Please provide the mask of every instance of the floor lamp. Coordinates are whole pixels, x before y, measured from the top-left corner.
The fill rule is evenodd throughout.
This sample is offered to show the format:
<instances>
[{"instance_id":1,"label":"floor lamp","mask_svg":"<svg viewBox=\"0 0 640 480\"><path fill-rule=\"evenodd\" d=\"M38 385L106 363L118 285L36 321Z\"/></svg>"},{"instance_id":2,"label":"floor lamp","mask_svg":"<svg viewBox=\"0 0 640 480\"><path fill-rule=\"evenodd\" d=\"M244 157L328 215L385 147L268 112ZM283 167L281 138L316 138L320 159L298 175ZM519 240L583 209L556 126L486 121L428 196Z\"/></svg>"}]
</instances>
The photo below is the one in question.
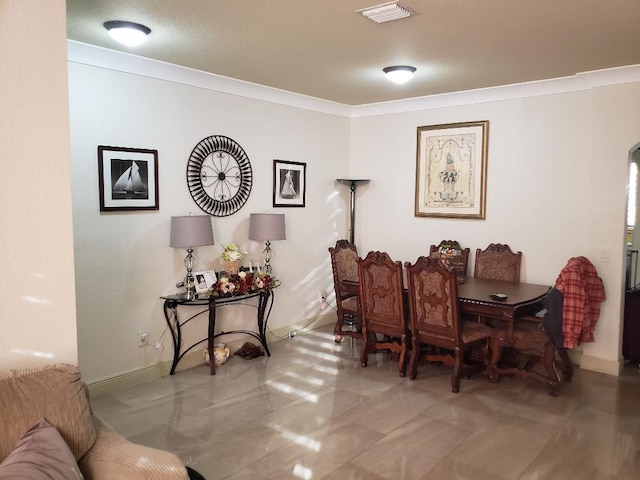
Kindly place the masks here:
<instances>
[{"instance_id":1,"label":"floor lamp","mask_svg":"<svg viewBox=\"0 0 640 480\"><path fill-rule=\"evenodd\" d=\"M184 263L187 273L183 282L186 289L186 300L192 300L196 299L195 282L192 272L196 262L193 252L193 247L213 245L214 241L211 220L211 216L207 215L187 216L179 216L171 217L170 247L177 248L184 248L188 251Z\"/></svg>"},{"instance_id":2,"label":"floor lamp","mask_svg":"<svg viewBox=\"0 0 640 480\"><path fill-rule=\"evenodd\" d=\"M370 179L338 179L336 180L342 184L350 186L350 214L349 221L350 243L354 244L355 212L355 195L358 184L365 184L370 182Z\"/></svg>"},{"instance_id":3,"label":"floor lamp","mask_svg":"<svg viewBox=\"0 0 640 480\"><path fill-rule=\"evenodd\" d=\"M270 241L286 239L285 214L261 213L250 213L249 236L250 240L265 242L265 247L263 252L265 273L271 276L272 270L270 260L273 255L270 245Z\"/></svg>"}]
</instances>

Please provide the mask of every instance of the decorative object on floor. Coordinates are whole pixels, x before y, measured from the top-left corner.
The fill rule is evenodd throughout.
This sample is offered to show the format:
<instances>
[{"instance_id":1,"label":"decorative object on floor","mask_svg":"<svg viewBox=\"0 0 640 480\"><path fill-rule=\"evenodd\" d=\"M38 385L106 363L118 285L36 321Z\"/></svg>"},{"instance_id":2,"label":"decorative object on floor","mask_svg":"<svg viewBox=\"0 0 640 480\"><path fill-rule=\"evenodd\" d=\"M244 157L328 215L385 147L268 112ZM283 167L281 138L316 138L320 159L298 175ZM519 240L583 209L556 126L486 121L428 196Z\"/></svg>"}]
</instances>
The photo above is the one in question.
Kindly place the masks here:
<instances>
[{"instance_id":1,"label":"decorative object on floor","mask_svg":"<svg viewBox=\"0 0 640 480\"><path fill-rule=\"evenodd\" d=\"M213 353L214 363L215 367L220 367L226 362L230 355L230 349L224 344L215 344L213 348ZM205 364L208 364L210 359L209 354L207 348L203 348L203 356Z\"/></svg>"},{"instance_id":2,"label":"decorative object on floor","mask_svg":"<svg viewBox=\"0 0 640 480\"><path fill-rule=\"evenodd\" d=\"M415 216L479 219L485 219L486 182L489 121L478 121L474 122L456 123L417 127L417 155L415 197Z\"/></svg>"},{"instance_id":3,"label":"decorative object on floor","mask_svg":"<svg viewBox=\"0 0 640 480\"><path fill-rule=\"evenodd\" d=\"M179 216L171 217L170 247L177 248L185 248L187 252L184 262L187 273L184 279L184 286L186 289L186 298L189 300L194 299L196 295L195 280L192 273L197 261L193 255L193 247L213 245L214 240L211 222L211 217L208 215L190 215L188 216Z\"/></svg>"},{"instance_id":4,"label":"decorative object on floor","mask_svg":"<svg viewBox=\"0 0 640 480\"><path fill-rule=\"evenodd\" d=\"M157 150L107 146L99 145L98 150L98 164L100 211L159 210L158 176L158 154Z\"/></svg>"},{"instance_id":5,"label":"decorative object on floor","mask_svg":"<svg viewBox=\"0 0 640 480\"><path fill-rule=\"evenodd\" d=\"M260 347L255 345L250 342L246 342L239 350L233 354L245 359L250 359L262 356L266 355L265 354Z\"/></svg>"},{"instance_id":6,"label":"decorative object on floor","mask_svg":"<svg viewBox=\"0 0 640 480\"><path fill-rule=\"evenodd\" d=\"M336 180L342 184L350 186L350 206L349 229L350 234L349 239L351 244L354 244L355 213L355 195L357 188L358 184L365 184L371 181L368 179L338 179Z\"/></svg>"},{"instance_id":7,"label":"decorative object on floor","mask_svg":"<svg viewBox=\"0 0 640 480\"><path fill-rule=\"evenodd\" d=\"M263 213L253 213L250 215L249 236L250 240L265 242L265 247L263 252L264 260L264 269L266 274L271 275L272 269L270 262L273 255L270 245L271 241L286 239L285 214Z\"/></svg>"},{"instance_id":8,"label":"decorative object on floor","mask_svg":"<svg viewBox=\"0 0 640 480\"><path fill-rule=\"evenodd\" d=\"M200 473L193 469L187 466L186 469L188 474L189 480L207 480Z\"/></svg>"},{"instance_id":9,"label":"decorative object on floor","mask_svg":"<svg viewBox=\"0 0 640 480\"><path fill-rule=\"evenodd\" d=\"M237 275L239 271L240 265L241 260L243 259L247 252L239 249L235 243L230 243L223 246L223 252L221 257L224 262L224 271L229 275Z\"/></svg>"},{"instance_id":10,"label":"decorative object on floor","mask_svg":"<svg viewBox=\"0 0 640 480\"><path fill-rule=\"evenodd\" d=\"M273 160L273 207L305 207L306 187L306 163L294 162L279 160Z\"/></svg>"},{"instance_id":11,"label":"decorative object on floor","mask_svg":"<svg viewBox=\"0 0 640 480\"><path fill-rule=\"evenodd\" d=\"M199 142L194 148L189 158L187 166L187 182L190 193L195 202L203 211L212 215L221 217L230 215L242 208L248 199L252 188L252 171L249 159L242 147L232 139L225 136L210 136Z\"/></svg>"}]
</instances>

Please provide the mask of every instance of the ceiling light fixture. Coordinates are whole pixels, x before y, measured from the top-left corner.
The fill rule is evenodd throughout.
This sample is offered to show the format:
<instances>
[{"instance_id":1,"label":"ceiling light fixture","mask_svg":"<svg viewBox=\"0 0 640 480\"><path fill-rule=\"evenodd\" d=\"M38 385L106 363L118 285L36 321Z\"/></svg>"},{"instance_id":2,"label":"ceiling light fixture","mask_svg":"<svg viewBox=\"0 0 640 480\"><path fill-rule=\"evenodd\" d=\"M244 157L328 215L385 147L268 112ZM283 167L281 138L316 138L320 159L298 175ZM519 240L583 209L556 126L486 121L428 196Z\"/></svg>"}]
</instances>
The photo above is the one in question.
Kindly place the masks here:
<instances>
[{"instance_id":1,"label":"ceiling light fixture","mask_svg":"<svg viewBox=\"0 0 640 480\"><path fill-rule=\"evenodd\" d=\"M386 75L389 80L395 83L399 84L403 84L407 82L412 78L416 68L412 66L401 65L399 66L391 66L383 68L383 71Z\"/></svg>"},{"instance_id":2,"label":"ceiling light fixture","mask_svg":"<svg viewBox=\"0 0 640 480\"><path fill-rule=\"evenodd\" d=\"M388 3L382 4L355 11L360 14L376 23L382 23L390 21L408 17L415 13L411 10L401 5L397 2L392 2Z\"/></svg>"},{"instance_id":3,"label":"ceiling light fixture","mask_svg":"<svg viewBox=\"0 0 640 480\"><path fill-rule=\"evenodd\" d=\"M103 25L108 31L110 36L119 42L127 46L134 47L140 45L147 39L147 35L151 34L151 29L143 25L137 23L125 21L106 21Z\"/></svg>"}]
</instances>

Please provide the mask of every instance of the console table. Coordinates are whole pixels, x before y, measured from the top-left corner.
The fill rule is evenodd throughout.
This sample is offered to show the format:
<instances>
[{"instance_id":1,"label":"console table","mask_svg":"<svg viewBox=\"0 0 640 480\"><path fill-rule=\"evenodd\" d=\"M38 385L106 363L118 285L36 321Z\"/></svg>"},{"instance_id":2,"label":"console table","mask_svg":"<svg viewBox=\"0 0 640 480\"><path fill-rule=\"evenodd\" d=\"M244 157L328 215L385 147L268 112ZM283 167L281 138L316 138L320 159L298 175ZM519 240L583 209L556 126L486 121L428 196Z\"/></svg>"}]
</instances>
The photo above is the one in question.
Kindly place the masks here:
<instances>
[{"instance_id":1,"label":"console table","mask_svg":"<svg viewBox=\"0 0 640 480\"><path fill-rule=\"evenodd\" d=\"M164 301L163 312L172 337L173 351L173 359L170 374L173 375L180 360L190 351L198 345L206 341L209 360L210 375L215 375L215 369L213 349L215 338L224 335L242 333L247 334L259 341L269 357L270 353L267 343L266 333L268 320L274 300L274 294L271 288L235 296L201 298L188 301L183 294L177 294L160 297ZM215 333L216 315L216 310L221 307L233 305L249 305L255 307L257 311L256 319L257 323L257 330L237 329ZM207 337L183 349L182 344L182 327L195 318L208 312L208 328ZM184 320L180 319L178 309L182 306L197 306L204 307ZM257 305L246 301L257 298Z\"/></svg>"}]
</instances>

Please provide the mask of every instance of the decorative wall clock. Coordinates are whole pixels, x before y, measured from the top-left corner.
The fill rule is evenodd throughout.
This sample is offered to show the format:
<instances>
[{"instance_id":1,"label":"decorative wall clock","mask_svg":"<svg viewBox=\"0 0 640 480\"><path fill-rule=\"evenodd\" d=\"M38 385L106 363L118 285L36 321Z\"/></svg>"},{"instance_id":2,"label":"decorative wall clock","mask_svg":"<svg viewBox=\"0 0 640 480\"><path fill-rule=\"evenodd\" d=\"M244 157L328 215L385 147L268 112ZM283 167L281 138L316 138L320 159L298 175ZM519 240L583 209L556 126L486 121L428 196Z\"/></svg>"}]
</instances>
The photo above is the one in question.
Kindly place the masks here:
<instances>
[{"instance_id":1,"label":"decorative wall clock","mask_svg":"<svg viewBox=\"0 0 640 480\"><path fill-rule=\"evenodd\" d=\"M205 138L196 145L189 158L187 166L187 182L190 193L195 202L203 211L212 215L221 217L231 215L240 209L246 202L250 194L252 186L252 170L248 156L239 144L229 137L216 135Z\"/></svg>"}]
</instances>

